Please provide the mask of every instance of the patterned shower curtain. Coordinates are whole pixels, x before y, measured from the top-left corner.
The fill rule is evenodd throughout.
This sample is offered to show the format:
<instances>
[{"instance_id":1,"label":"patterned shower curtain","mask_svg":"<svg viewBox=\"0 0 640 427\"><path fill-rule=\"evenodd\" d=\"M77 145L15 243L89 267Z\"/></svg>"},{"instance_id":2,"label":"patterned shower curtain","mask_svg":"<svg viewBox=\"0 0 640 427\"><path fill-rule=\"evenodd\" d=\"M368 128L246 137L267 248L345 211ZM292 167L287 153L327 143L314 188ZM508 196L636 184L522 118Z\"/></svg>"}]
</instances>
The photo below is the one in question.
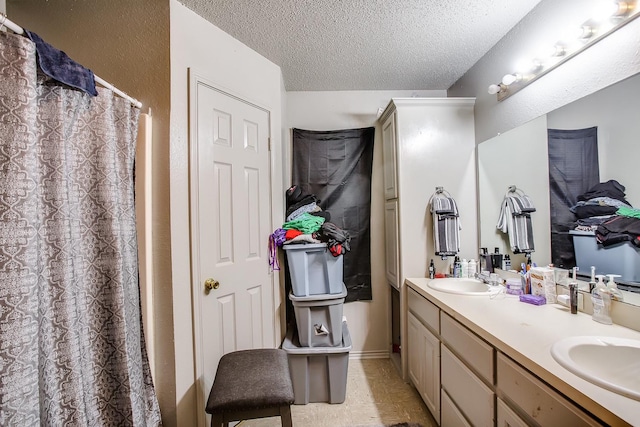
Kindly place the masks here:
<instances>
[{"instance_id":1,"label":"patterned shower curtain","mask_svg":"<svg viewBox=\"0 0 640 427\"><path fill-rule=\"evenodd\" d=\"M35 46L28 38L0 32L0 426L58 425L73 426L115 425L122 426L152 426L161 424L158 404L151 379L141 326L135 221L133 167L139 110L106 89L99 89L99 97L93 97L48 80L37 71Z\"/></svg>"}]
</instances>

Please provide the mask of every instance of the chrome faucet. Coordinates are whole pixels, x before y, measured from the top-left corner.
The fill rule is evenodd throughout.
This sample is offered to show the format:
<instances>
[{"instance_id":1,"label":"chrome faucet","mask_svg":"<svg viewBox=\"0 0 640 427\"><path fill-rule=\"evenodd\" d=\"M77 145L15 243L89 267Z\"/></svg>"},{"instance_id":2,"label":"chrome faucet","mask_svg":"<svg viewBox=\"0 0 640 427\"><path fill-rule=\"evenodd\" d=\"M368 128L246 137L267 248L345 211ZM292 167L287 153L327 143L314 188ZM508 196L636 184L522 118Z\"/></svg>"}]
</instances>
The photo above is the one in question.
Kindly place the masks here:
<instances>
[{"instance_id":1,"label":"chrome faucet","mask_svg":"<svg viewBox=\"0 0 640 427\"><path fill-rule=\"evenodd\" d=\"M490 284L490 276L484 272L479 272L481 273L477 273L474 275L476 279L482 281L483 283Z\"/></svg>"},{"instance_id":2,"label":"chrome faucet","mask_svg":"<svg viewBox=\"0 0 640 427\"><path fill-rule=\"evenodd\" d=\"M497 286L502 284L502 279L496 273L480 272L482 273L477 273L474 275L476 279L481 281L486 284L490 286Z\"/></svg>"}]
</instances>

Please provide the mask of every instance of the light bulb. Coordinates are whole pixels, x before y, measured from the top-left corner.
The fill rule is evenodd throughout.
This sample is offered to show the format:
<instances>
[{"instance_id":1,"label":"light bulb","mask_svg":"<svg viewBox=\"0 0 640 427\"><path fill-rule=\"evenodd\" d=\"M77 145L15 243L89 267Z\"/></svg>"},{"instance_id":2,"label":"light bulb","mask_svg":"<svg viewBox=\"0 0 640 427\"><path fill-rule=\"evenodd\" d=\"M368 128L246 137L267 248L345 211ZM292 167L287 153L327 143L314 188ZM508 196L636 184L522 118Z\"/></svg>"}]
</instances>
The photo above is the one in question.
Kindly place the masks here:
<instances>
[{"instance_id":1,"label":"light bulb","mask_svg":"<svg viewBox=\"0 0 640 427\"><path fill-rule=\"evenodd\" d=\"M560 44L555 44L548 49L548 56L551 57L560 57L565 55L566 54L566 50L564 46Z\"/></svg>"},{"instance_id":2,"label":"light bulb","mask_svg":"<svg viewBox=\"0 0 640 427\"><path fill-rule=\"evenodd\" d=\"M526 60L522 61L517 64L516 69L519 73L525 74L530 72L534 72L540 69L542 66L541 62L537 59L533 59L535 60Z\"/></svg>"},{"instance_id":3,"label":"light bulb","mask_svg":"<svg viewBox=\"0 0 640 427\"><path fill-rule=\"evenodd\" d=\"M605 20L614 17L618 17L626 15L631 9L629 3L625 1L601 1L596 7L593 12L593 19L600 21Z\"/></svg>"},{"instance_id":4,"label":"light bulb","mask_svg":"<svg viewBox=\"0 0 640 427\"><path fill-rule=\"evenodd\" d=\"M576 37L575 38L580 40L584 40L588 39L592 37L594 33L594 28L588 25L582 25L582 26L576 29L574 33Z\"/></svg>"},{"instance_id":5,"label":"light bulb","mask_svg":"<svg viewBox=\"0 0 640 427\"><path fill-rule=\"evenodd\" d=\"M492 95L496 94L500 92L502 88L499 85L495 84L491 84L488 88L488 93Z\"/></svg>"},{"instance_id":6,"label":"light bulb","mask_svg":"<svg viewBox=\"0 0 640 427\"><path fill-rule=\"evenodd\" d=\"M508 86L516 82L521 80L521 75L517 74L506 74L502 79L502 84Z\"/></svg>"},{"instance_id":7,"label":"light bulb","mask_svg":"<svg viewBox=\"0 0 640 427\"><path fill-rule=\"evenodd\" d=\"M591 26L583 24L569 29L565 32L561 39L564 43L562 44L574 45L572 44L578 41L583 42L589 39L594 34L594 30Z\"/></svg>"}]
</instances>

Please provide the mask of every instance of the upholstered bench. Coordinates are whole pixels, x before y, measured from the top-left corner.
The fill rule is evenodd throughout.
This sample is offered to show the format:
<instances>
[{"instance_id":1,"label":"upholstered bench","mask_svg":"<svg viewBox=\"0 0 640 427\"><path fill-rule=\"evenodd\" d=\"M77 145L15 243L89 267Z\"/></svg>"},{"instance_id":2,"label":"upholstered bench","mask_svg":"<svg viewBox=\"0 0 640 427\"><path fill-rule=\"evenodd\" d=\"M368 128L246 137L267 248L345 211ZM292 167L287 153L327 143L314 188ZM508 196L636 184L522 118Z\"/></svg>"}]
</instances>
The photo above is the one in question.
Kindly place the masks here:
<instances>
[{"instance_id":1,"label":"upholstered bench","mask_svg":"<svg viewBox=\"0 0 640 427\"><path fill-rule=\"evenodd\" d=\"M265 417L280 416L283 427L292 427L290 406L294 401L293 389L286 352L280 349L253 349L232 352L225 355L220 359L213 385L211 389L206 407L206 412L212 415L211 427L228 427L228 422Z\"/></svg>"}]
</instances>

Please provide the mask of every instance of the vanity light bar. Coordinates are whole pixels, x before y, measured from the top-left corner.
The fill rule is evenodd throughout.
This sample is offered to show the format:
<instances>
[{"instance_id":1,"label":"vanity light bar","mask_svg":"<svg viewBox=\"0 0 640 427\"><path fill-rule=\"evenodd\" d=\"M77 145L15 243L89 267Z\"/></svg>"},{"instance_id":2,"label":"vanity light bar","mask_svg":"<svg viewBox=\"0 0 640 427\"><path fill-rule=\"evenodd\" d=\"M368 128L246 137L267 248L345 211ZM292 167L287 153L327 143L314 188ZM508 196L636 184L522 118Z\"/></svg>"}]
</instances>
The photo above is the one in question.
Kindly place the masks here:
<instances>
[{"instance_id":1,"label":"vanity light bar","mask_svg":"<svg viewBox=\"0 0 640 427\"><path fill-rule=\"evenodd\" d=\"M489 85L488 94L496 94L498 101L502 101L552 70L618 29L640 16L638 0L632 1L603 1L593 17L587 20L560 39L543 54L533 57L529 62L513 72L505 75L499 83Z\"/></svg>"}]
</instances>

